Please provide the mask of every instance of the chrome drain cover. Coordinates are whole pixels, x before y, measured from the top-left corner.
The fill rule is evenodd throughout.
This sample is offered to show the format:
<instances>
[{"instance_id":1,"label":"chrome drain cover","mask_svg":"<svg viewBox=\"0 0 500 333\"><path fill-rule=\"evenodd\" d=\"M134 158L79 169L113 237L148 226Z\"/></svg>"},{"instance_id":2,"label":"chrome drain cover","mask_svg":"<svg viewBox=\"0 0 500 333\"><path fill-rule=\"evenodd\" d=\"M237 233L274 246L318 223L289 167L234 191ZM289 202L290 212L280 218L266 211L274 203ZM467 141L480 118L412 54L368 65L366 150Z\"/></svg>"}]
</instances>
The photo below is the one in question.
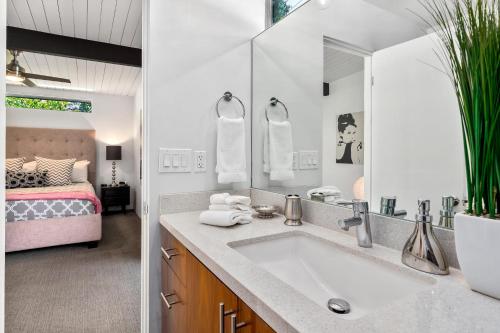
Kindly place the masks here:
<instances>
[{"instance_id":1,"label":"chrome drain cover","mask_svg":"<svg viewBox=\"0 0 500 333\"><path fill-rule=\"evenodd\" d=\"M346 314L350 312L350 304L346 301L342 299L337 298L333 298L328 301L328 309L333 312L340 314Z\"/></svg>"}]
</instances>

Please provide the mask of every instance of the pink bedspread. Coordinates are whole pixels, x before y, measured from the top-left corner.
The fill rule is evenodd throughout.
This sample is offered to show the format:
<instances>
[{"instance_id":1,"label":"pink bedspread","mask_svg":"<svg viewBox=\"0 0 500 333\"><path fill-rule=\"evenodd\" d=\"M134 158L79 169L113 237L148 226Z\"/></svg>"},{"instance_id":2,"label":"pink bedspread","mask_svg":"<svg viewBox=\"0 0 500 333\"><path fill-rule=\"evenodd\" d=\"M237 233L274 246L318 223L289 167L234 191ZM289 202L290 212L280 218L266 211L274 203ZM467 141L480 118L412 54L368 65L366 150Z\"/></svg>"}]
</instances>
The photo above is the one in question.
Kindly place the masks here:
<instances>
[{"instance_id":1,"label":"pink bedspread","mask_svg":"<svg viewBox=\"0 0 500 333\"><path fill-rule=\"evenodd\" d=\"M100 201L95 194L89 192L75 191L70 191L66 192L59 192L37 193L6 193L6 201L25 200L57 200L70 199L87 200L93 203L95 207L95 213L99 215L102 211L102 206Z\"/></svg>"}]
</instances>

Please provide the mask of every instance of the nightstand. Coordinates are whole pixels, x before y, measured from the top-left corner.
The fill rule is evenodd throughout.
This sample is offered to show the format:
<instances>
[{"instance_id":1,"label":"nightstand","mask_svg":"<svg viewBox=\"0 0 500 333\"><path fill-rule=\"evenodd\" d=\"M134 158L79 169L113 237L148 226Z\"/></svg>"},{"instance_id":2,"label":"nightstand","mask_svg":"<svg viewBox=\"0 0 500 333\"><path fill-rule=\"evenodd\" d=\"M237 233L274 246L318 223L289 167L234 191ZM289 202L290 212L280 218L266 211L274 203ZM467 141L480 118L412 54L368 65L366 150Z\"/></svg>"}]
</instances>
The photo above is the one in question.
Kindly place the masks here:
<instances>
[{"instance_id":1,"label":"nightstand","mask_svg":"<svg viewBox=\"0 0 500 333\"><path fill-rule=\"evenodd\" d=\"M130 185L109 186L111 185L101 185L101 201L103 208L104 214L108 214L110 206L121 206L124 214L126 213L126 207L130 202Z\"/></svg>"}]
</instances>

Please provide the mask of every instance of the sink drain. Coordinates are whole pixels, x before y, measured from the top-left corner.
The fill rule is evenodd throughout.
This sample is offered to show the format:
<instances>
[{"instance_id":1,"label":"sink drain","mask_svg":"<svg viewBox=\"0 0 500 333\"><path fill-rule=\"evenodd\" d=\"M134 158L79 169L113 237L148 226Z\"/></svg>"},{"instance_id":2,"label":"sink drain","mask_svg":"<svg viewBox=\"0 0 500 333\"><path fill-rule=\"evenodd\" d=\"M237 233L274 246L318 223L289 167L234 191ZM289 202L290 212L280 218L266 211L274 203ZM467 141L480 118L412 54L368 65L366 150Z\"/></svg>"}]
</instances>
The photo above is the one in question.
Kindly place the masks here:
<instances>
[{"instance_id":1,"label":"sink drain","mask_svg":"<svg viewBox=\"0 0 500 333\"><path fill-rule=\"evenodd\" d=\"M342 299L337 298L333 298L329 300L327 305L329 310L336 313L341 314L346 314L350 312L350 304L346 301Z\"/></svg>"}]
</instances>

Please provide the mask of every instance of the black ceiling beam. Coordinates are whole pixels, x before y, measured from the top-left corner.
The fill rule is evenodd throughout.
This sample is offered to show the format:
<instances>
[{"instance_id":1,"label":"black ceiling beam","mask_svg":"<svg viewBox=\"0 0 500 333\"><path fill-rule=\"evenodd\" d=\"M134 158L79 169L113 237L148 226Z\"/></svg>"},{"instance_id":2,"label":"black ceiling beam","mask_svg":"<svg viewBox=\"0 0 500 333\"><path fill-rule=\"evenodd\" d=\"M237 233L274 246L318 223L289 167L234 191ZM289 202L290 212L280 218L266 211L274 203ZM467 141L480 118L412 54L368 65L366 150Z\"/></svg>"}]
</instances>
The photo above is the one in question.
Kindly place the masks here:
<instances>
[{"instance_id":1,"label":"black ceiling beam","mask_svg":"<svg viewBox=\"0 0 500 333\"><path fill-rule=\"evenodd\" d=\"M7 26L7 49L16 50L60 56L123 65L141 67L141 49L100 42L89 40L59 35Z\"/></svg>"}]
</instances>

